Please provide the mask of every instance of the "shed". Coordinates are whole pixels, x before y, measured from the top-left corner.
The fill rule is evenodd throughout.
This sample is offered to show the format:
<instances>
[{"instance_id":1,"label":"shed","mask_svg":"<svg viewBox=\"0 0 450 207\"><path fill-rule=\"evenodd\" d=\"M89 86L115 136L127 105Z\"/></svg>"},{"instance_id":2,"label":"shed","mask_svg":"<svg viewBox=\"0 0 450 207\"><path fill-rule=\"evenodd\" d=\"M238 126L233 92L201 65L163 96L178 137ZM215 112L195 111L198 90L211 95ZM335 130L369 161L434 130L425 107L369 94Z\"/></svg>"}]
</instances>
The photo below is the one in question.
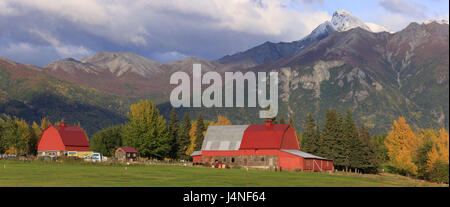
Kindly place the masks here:
<instances>
[{"instance_id":1,"label":"shed","mask_svg":"<svg viewBox=\"0 0 450 207\"><path fill-rule=\"evenodd\" d=\"M119 147L115 152L115 158L120 161L134 161L138 159L138 152L135 148L131 147Z\"/></svg>"},{"instance_id":2,"label":"shed","mask_svg":"<svg viewBox=\"0 0 450 207\"><path fill-rule=\"evenodd\" d=\"M89 141L85 132L81 127L77 126L68 126L66 122L61 122L60 126L55 126L51 125L43 131L38 144L38 156L49 156L54 157L67 155L67 151L89 151Z\"/></svg>"},{"instance_id":3,"label":"shed","mask_svg":"<svg viewBox=\"0 0 450 207\"><path fill-rule=\"evenodd\" d=\"M193 163L197 164L200 163L201 163L201 151L194 151L191 155L193 159Z\"/></svg>"},{"instance_id":4,"label":"shed","mask_svg":"<svg viewBox=\"0 0 450 207\"><path fill-rule=\"evenodd\" d=\"M217 163L224 164L228 166L243 166L255 168L286 170L292 170L296 169L308 171L322 171L333 170L333 161L329 159L317 156L304 152L300 151L295 131L289 124L273 124L268 120L265 125L241 125L219 126L209 126L202 144L202 150L195 152L191 155L194 163L212 165Z\"/></svg>"}]
</instances>

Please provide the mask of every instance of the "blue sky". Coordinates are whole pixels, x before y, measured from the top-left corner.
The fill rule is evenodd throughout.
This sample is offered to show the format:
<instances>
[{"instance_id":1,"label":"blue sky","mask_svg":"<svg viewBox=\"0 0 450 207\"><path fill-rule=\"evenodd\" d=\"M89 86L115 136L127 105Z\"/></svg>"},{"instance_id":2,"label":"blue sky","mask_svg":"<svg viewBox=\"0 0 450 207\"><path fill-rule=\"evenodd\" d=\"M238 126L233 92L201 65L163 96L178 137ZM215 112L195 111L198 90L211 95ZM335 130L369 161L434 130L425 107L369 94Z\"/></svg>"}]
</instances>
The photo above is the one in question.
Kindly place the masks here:
<instances>
[{"instance_id":1,"label":"blue sky","mask_svg":"<svg viewBox=\"0 0 450 207\"><path fill-rule=\"evenodd\" d=\"M367 0L361 1L339 0L186 0L165 0L157 1L135 0L131 1L91 0L62 0L58 1L48 0L0 0L0 56L20 62L44 66L54 61L69 57L80 59L102 51L114 52L119 51L133 52L159 62L166 62L192 56L209 60L213 60L229 54L245 50L267 41L277 42L298 40L308 34L321 23L330 19L334 11L345 9L365 22L380 25L392 31L399 31L413 21L420 22L430 19L448 19L449 11L448 0Z\"/></svg>"}]
</instances>

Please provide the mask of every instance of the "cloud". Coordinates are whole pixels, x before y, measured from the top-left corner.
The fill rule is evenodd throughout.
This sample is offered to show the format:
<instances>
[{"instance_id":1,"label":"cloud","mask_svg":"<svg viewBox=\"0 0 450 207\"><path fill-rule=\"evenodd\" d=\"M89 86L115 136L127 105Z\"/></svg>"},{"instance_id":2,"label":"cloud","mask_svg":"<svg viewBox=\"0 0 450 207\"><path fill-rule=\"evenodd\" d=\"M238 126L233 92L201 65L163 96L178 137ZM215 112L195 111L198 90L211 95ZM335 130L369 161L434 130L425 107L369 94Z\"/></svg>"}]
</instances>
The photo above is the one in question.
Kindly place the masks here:
<instances>
[{"instance_id":1,"label":"cloud","mask_svg":"<svg viewBox=\"0 0 450 207\"><path fill-rule=\"evenodd\" d=\"M159 62L164 63L177 60L183 59L189 57L188 55L184 54L174 51L171 51L167 52L156 52L150 55L150 57L154 58L159 60Z\"/></svg>"},{"instance_id":2,"label":"cloud","mask_svg":"<svg viewBox=\"0 0 450 207\"><path fill-rule=\"evenodd\" d=\"M307 4L324 4L322 0L281 0L277 1L267 0L200 0L148 1L144 0L126 1L94 0L79 0L75 1L63 0L58 1L48 0L1 0L0 5L0 27L0 38L8 39L9 43L17 45L24 43L33 48L51 48L55 57L50 58L46 61L71 55L79 57L101 51L125 51L134 52L163 62L177 57L194 56L206 59L215 59L227 54L238 52L268 41L276 42L297 40L308 34L321 23L331 18L326 11L313 11L306 9L299 12L298 7L308 8ZM286 6L297 2L296 8Z\"/></svg>"},{"instance_id":3,"label":"cloud","mask_svg":"<svg viewBox=\"0 0 450 207\"><path fill-rule=\"evenodd\" d=\"M391 32L390 30L380 25L368 22L364 23L369 27L371 31L376 33L381 32Z\"/></svg>"},{"instance_id":4,"label":"cloud","mask_svg":"<svg viewBox=\"0 0 450 207\"><path fill-rule=\"evenodd\" d=\"M421 4L416 3L412 1L402 0L382 0L379 4L380 4L380 6L389 11L393 13L396 13L409 16L410 17L418 18L422 18L426 17L426 13L427 7Z\"/></svg>"}]
</instances>

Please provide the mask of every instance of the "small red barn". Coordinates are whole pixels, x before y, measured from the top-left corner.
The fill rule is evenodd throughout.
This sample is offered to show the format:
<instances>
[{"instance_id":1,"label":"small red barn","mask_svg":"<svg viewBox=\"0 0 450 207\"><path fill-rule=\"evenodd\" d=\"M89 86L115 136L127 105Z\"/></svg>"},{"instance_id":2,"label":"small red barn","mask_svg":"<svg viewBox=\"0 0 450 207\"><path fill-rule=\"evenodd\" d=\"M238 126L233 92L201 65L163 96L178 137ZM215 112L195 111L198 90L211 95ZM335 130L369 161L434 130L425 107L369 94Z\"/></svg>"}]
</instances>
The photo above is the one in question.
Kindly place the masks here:
<instances>
[{"instance_id":1,"label":"small red barn","mask_svg":"<svg viewBox=\"0 0 450 207\"><path fill-rule=\"evenodd\" d=\"M295 131L289 124L273 124L268 120L265 125L241 125L219 126L209 126L202 144L201 151L196 151L191 155L195 164L201 164L211 165L219 163L229 166L245 166L255 168L269 169L290 170L298 169L304 171L324 171L333 170L333 161L329 159L316 156L299 150L298 142Z\"/></svg>"},{"instance_id":2,"label":"small red barn","mask_svg":"<svg viewBox=\"0 0 450 207\"><path fill-rule=\"evenodd\" d=\"M138 159L138 152L135 148L131 147L119 147L115 152L115 158L120 161L134 161Z\"/></svg>"},{"instance_id":3,"label":"small red barn","mask_svg":"<svg viewBox=\"0 0 450 207\"><path fill-rule=\"evenodd\" d=\"M58 126L50 126L44 130L41 136L40 140L38 144L38 156L62 156L67 155L67 151L89 151L89 141L85 132L85 131L78 126L68 126L64 121Z\"/></svg>"}]
</instances>

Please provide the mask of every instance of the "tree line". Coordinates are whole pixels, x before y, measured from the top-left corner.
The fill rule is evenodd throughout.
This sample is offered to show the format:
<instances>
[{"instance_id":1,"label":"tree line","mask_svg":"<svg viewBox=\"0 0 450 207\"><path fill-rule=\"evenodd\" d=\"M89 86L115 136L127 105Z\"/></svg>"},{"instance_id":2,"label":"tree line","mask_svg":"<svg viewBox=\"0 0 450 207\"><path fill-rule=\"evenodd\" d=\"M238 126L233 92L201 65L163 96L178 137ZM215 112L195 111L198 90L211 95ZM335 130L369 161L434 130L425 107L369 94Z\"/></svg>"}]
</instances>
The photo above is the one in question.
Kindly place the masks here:
<instances>
[{"instance_id":1,"label":"tree line","mask_svg":"<svg viewBox=\"0 0 450 207\"><path fill-rule=\"evenodd\" d=\"M384 142L388 151L389 163L397 173L409 176L441 183L449 183L449 134L445 128L441 128L440 130L432 129L421 129L413 130L406 122L405 117L399 117L399 119L394 121L392 126Z\"/></svg>"},{"instance_id":2,"label":"tree line","mask_svg":"<svg viewBox=\"0 0 450 207\"><path fill-rule=\"evenodd\" d=\"M138 150L141 157L161 159L167 158L174 159L190 159L190 154L195 151L200 150L208 125L231 125L231 122L224 116L218 115L218 120L214 122L203 120L201 112L195 121L191 121L188 113L185 114L181 122L178 117L173 108L171 112L169 122L162 116L154 103L149 100L142 100L135 104L131 105L128 115L128 120L125 124L118 126L112 126L101 130L92 136L91 141L91 150L100 152L106 156L114 156L114 151L120 146L126 146L133 147Z\"/></svg>"},{"instance_id":3,"label":"tree line","mask_svg":"<svg viewBox=\"0 0 450 207\"><path fill-rule=\"evenodd\" d=\"M326 112L325 122L322 130L311 114L308 114L305 124L305 130L303 134L301 134L301 150L315 155L334 160L335 169L349 171L355 171L365 173L377 173L380 165L379 152L379 148L375 138L371 136L369 131L363 124L358 128L353 119L350 111L348 108L344 118L342 114L333 109L328 109Z\"/></svg>"},{"instance_id":4,"label":"tree line","mask_svg":"<svg viewBox=\"0 0 450 207\"><path fill-rule=\"evenodd\" d=\"M41 120L40 125L34 122L30 125L23 119L6 115L3 114L0 118L0 154L32 155L35 155L37 152L37 145L43 130L52 124L48 119L44 118Z\"/></svg>"}]
</instances>

